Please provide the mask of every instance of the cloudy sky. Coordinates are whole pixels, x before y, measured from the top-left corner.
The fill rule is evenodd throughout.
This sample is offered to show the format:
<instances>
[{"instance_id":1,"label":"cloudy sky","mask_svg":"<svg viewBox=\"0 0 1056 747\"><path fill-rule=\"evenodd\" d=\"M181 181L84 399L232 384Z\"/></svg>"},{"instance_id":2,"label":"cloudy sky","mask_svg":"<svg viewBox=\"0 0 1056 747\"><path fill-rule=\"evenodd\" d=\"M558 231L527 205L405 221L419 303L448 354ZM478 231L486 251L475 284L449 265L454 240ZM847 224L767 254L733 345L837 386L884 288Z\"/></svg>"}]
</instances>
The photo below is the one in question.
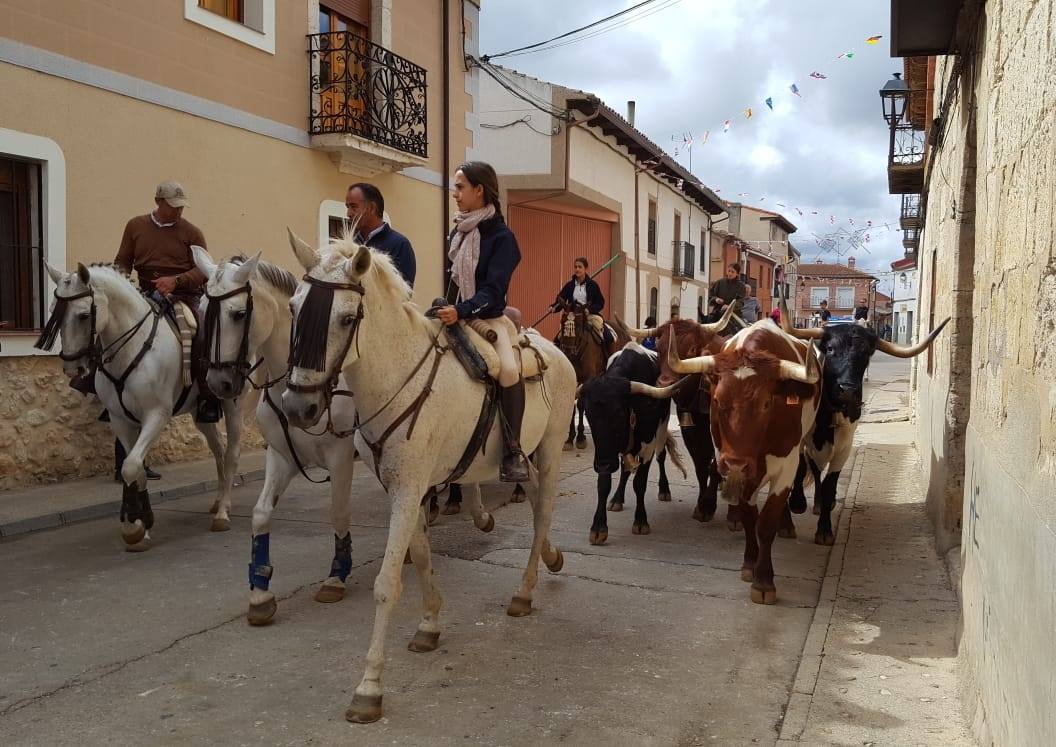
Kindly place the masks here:
<instances>
[{"instance_id":1,"label":"cloudy sky","mask_svg":"<svg viewBox=\"0 0 1056 747\"><path fill-rule=\"evenodd\" d=\"M877 91L902 64L889 56L889 3L872 0L659 0L650 6L661 9L605 34L549 51L501 58L494 61L551 82L593 92L622 114L627 100L637 101L636 126L672 153L672 137L689 131L697 142L692 149L692 172L724 198L783 212L799 229L792 239L806 261L838 259L817 245L814 234L827 235L841 227L854 231L868 221L897 224L900 198L886 194L887 132ZM481 21L481 53L492 54L546 39L636 4L638 0L484 0ZM865 270L889 270L889 262L902 256L900 231L872 230L866 251L851 250ZM866 45L866 37L884 35L878 45ZM677 159L687 167L690 161L683 148ZM828 76L826 80L810 79L812 70ZM729 133L722 132L725 119L733 120ZM855 52L853 59L836 59L847 51ZM698 142L705 131L711 130L707 144ZM767 96L773 98L774 112L765 106ZM750 121L744 117L747 106L754 111ZM789 92L795 82L802 97Z\"/></svg>"}]
</instances>

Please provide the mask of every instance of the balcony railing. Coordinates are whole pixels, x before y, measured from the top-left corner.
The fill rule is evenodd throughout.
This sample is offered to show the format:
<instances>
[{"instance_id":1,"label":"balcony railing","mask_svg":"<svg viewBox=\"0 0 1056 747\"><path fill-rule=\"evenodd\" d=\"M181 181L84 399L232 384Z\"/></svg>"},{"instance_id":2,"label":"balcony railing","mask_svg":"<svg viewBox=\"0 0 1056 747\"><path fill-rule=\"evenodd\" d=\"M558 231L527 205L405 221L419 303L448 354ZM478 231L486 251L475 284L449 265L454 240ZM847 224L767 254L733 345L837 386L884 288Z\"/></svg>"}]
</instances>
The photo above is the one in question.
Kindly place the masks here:
<instances>
[{"instance_id":1,"label":"balcony railing","mask_svg":"<svg viewBox=\"0 0 1056 747\"><path fill-rule=\"evenodd\" d=\"M912 252L916 252L919 245L920 228L909 228L904 231L903 246L906 251L907 255Z\"/></svg>"},{"instance_id":2,"label":"balcony railing","mask_svg":"<svg viewBox=\"0 0 1056 747\"><path fill-rule=\"evenodd\" d=\"M917 127L908 114L908 108L913 106L914 100L926 94L922 91L910 91L906 109L898 118L891 122L888 161L889 193L894 194L920 193L923 188L924 176L925 132Z\"/></svg>"},{"instance_id":3,"label":"balcony railing","mask_svg":"<svg viewBox=\"0 0 1056 747\"><path fill-rule=\"evenodd\" d=\"M921 226L921 194L903 194L900 217L900 226L903 230L917 228Z\"/></svg>"},{"instance_id":4,"label":"balcony railing","mask_svg":"<svg viewBox=\"0 0 1056 747\"><path fill-rule=\"evenodd\" d=\"M426 69L352 32L339 31L309 35L310 106L309 131L312 135L351 134L391 148L423 158L427 157Z\"/></svg>"},{"instance_id":5,"label":"balcony railing","mask_svg":"<svg viewBox=\"0 0 1056 747\"><path fill-rule=\"evenodd\" d=\"M695 246L689 242L681 241L673 242L673 264L672 271L674 277L679 278L693 279L695 276Z\"/></svg>"}]
</instances>

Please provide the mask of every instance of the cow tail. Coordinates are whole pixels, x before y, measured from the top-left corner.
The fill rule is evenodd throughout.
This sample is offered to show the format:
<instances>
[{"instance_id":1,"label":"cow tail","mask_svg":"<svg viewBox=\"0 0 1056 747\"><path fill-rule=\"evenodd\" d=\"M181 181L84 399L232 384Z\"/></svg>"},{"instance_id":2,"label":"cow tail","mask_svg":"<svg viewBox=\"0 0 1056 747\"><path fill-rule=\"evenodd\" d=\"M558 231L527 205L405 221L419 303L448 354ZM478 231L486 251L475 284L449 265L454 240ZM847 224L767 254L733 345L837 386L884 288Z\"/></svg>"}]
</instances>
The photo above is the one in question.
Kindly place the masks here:
<instances>
[{"instance_id":1,"label":"cow tail","mask_svg":"<svg viewBox=\"0 0 1056 747\"><path fill-rule=\"evenodd\" d=\"M680 450L675 439L671 437L671 434L666 423L662 426L662 432L659 445L658 443L657 454L665 450L670 457L672 462L681 472L684 479L688 479L688 473Z\"/></svg>"}]
</instances>

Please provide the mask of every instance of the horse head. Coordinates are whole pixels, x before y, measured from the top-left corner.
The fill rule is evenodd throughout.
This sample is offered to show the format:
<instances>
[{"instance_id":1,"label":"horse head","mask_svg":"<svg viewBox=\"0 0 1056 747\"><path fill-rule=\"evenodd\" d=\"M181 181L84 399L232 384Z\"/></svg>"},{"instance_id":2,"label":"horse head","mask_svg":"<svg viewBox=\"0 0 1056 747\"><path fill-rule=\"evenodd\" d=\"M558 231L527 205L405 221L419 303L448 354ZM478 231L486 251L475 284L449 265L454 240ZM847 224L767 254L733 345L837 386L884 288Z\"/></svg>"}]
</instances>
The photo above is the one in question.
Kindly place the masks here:
<instances>
[{"instance_id":1,"label":"horse head","mask_svg":"<svg viewBox=\"0 0 1056 747\"><path fill-rule=\"evenodd\" d=\"M51 350L57 336L61 339L60 354L64 372L71 379L87 375L94 370L94 357L98 349L97 336L101 313L104 317L107 308L104 296L96 300L89 268L79 263L76 272L66 273L46 264L46 269L56 286L48 320L35 345L38 349Z\"/></svg>"}]
</instances>

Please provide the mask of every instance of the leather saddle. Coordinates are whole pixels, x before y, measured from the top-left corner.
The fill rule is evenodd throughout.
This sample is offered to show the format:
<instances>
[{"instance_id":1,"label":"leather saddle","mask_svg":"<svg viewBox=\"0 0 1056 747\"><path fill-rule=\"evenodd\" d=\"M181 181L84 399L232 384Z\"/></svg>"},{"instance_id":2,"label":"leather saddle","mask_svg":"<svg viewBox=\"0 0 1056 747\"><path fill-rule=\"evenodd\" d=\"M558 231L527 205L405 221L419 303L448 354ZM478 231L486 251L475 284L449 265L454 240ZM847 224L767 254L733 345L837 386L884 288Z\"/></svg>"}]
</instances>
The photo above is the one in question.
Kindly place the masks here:
<instances>
[{"instance_id":1,"label":"leather saddle","mask_svg":"<svg viewBox=\"0 0 1056 747\"><path fill-rule=\"evenodd\" d=\"M501 321L508 326L508 331L519 359L522 377L526 381L535 381L541 379L549 364L546 353L536 344L540 338L537 332L518 330L511 320L504 316ZM488 377L497 380L500 368L499 356L492 344L471 325L461 321L457 326L462 334L456 335L463 337L473 348L483 362ZM468 365L462 356L458 356L472 378L481 379L479 372ZM458 344L450 328L445 328L445 335L453 346Z\"/></svg>"}]
</instances>

